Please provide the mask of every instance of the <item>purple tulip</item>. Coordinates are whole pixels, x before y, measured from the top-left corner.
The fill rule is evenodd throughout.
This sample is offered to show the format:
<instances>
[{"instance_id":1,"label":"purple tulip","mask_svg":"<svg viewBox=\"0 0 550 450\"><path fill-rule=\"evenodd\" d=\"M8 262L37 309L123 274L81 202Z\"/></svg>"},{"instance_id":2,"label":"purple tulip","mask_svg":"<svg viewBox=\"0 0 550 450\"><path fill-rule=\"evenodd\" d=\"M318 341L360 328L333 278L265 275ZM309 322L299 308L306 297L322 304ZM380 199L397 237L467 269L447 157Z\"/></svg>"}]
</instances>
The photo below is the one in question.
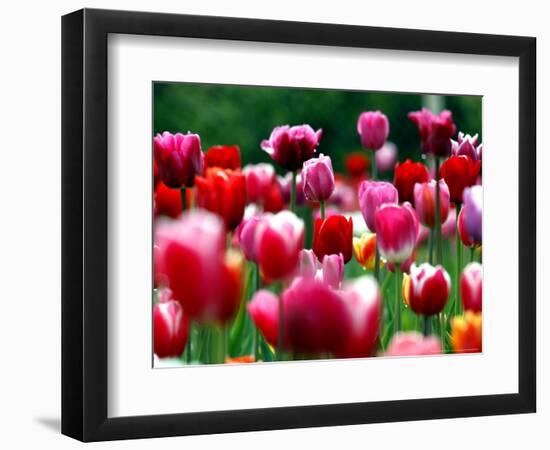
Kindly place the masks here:
<instances>
[{"instance_id":1,"label":"purple tulip","mask_svg":"<svg viewBox=\"0 0 550 450\"><path fill-rule=\"evenodd\" d=\"M465 134L459 131L458 137L458 141L451 140L452 148L452 154L457 156L462 155L468 156L473 162L481 159L482 144L478 144L478 134L475 134L473 137L468 134Z\"/></svg>"},{"instance_id":2,"label":"purple tulip","mask_svg":"<svg viewBox=\"0 0 550 450\"><path fill-rule=\"evenodd\" d=\"M398 152L396 145L394 143L387 141L375 154L376 163L377 169L381 172L388 172L394 169L395 164L397 160Z\"/></svg>"},{"instance_id":3,"label":"purple tulip","mask_svg":"<svg viewBox=\"0 0 550 450\"><path fill-rule=\"evenodd\" d=\"M300 169L305 161L311 158L318 145L322 135L322 129L314 131L311 126L306 124L292 127L286 125L274 128L270 136L269 140L262 141L261 148L272 157L272 159L282 167L288 170L293 171Z\"/></svg>"},{"instance_id":4,"label":"purple tulip","mask_svg":"<svg viewBox=\"0 0 550 450\"><path fill-rule=\"evenodd\" d=\"M336 254L326 255L323 257L322 266L323 281L331 287L335 289L339 289L344 277L344 261L342 253Z\"/></svg>"},{"instance_id":5,"label":"purple tulip","mask_svg":"<svg viewBox=\"0 0 550 450\"><path fill-rule=\"evenodd\" d=\"M360 208L364 219L370 231L376 232L375 212L383 204L387 203L398 204L398 191L391 183L382 181L371 181L367 180L362 182L359 187L358 196Z\"/></svg>"},{"instance_id":6,"label":"purple tulip","mask_svg":"<svg viewBox=\"0 0 550 450\"><path fill-rule=\"evenodd\" d=\"M173 134L166 131L162 134L158 134L153 138L154 156L157 164L160 180L170 188L192 187L194 185L195 175L202 175L204 166L204 155L201 149L200 137L196 134L189 133L185 135L180 133Z\"/></svg>"},{"instance_id":7,"label":"purple tulip","mask_svg":"<svg viewBox=\"0 0 550 450\"><path fill-rule=\"evenodd\" d=\"M360 136L363 147L367 149L375 151L381 148L387 140L389 133L389 122L387 116L379 111L367 111L369 112L364 112L359 116L357 124L357 129Z\"/></svg>"},{"instance_id":8,"label":"purple tulip","mask_svg":"<svg viewBox=\"0 0 550 450\"><path fill-rule=\"evenodd\" d=\"M482 186L476 185L471 187L464 189L463 196L464 219L467 231L474 241L478 242L482 242L482 197L483 191Z\"/></svg>"},{"instance_id":9,"label":"purple tulip","mask_svg":"<svg viewBox=\"0 0 550 450\"><path fill-rule=\"evenodd\" d=\"M313 158L304 162L302 172L303 186L303 190L306 198L311 201L326 201L333 193L335 186L335 182L333 169L330 157L320 154L319 158Z\"/></svg>"}]
</instances>

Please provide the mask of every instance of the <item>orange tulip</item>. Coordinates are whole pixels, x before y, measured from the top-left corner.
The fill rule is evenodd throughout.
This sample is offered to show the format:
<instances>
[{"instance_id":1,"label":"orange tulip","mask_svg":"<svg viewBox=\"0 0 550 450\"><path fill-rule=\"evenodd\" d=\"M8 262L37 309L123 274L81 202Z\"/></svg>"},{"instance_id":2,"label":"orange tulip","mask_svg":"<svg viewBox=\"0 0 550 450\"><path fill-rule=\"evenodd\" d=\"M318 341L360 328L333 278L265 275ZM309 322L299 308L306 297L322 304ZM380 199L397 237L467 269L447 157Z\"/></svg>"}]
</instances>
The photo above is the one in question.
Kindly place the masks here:
<instances>
[{"instance_id":1,"label":"orange tulip","mask_svg":"<svg viewBox=\"0 0 550 450\"><path fill-rule=\"evenodd\" d=\"M451 326L451 344L454 351L458 353L473 353L482 351L482 317L481 313L477 313L467 310L463 316L457 316L452 319Z\"/></svg>"}]
</instances>

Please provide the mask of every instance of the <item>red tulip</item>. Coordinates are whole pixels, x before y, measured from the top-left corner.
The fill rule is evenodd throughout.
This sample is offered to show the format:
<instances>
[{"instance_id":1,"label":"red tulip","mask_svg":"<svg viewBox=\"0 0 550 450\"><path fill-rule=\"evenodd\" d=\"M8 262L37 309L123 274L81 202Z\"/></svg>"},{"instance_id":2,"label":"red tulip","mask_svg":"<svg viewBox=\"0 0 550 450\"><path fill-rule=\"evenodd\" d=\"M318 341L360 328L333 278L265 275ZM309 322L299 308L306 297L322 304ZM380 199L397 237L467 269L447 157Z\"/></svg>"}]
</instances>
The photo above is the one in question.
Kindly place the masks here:
<instances>
[{"instance_id":1,"label":"red tulip","mask_svg":"<svg viewBox=\"0 0 550 450\"><path fill-rule=\"evenodd\" d=\"M269 280L279 280L291 274L295 269L298 263L299 253L303 246L304 236L304 225L303 221L290 211L283 211L276 214L265 214L264 218L258 226L256 233L256 256L262 275Z\"/></svg>"},{"instance_id":2,"label":"red tulip","mask_svg":"<svg viewBox=\"0 0 550 450\"><path fill-rule=\"evenodd\" d=\"M260 290L255 293L253 298L249 303L247 307L249 313L255 325L260 331L268 343L274 347L277 345L279 321L279 301L277 295L267 290Z\"/></svg>"},{"instance_id":3,"label":"red tulip","mask_svg":"<svg viewBox=\"0 0 550 450\"><path fill-rule=\"evenodd\" d=\"M375 151L381 148L387 140L389 133L389 122L387 116L379 111L369 111L367 112L363 112L359 117L357 125L357 130L361 138L361 141L364 148Z\"/></svg>"},{"instance_id":4,"label":"red tulip","mask_svg":"<svg viewBox=\"0 0 550 450\"><path fill-rule=\"evenodd\" d=\"M370 161L367 155L363 152L354 152L346 155L344 163L347 171L350 176L356 178L360 178L366 176L368 172L370 165Z\"/></svg>"},{"instance_id":5,"label":"red tulip","mask_svg":"<svg viewBox=\"0 0 550 450\"><path fill-rule=\"evenodd\" d=\"M155 160L157 164L159 177L167 186L173 188L190 187L194 186L195 176L202 174L204 165L204 155L201 149L200 137L198 135L189 133L185 135L179 133L173 134L165 131L163 134L158 134L153 138Z\"/></svg>"},{"instance_id":6,"label":"red tulip","mask_svg":"<svg viewBox=\"0 0 550 450\"><path fill-rule=\"evenodd\" d=\"M325 255L337 254L342 253L345 264L351 259L353 248L352 240L353 236L353 223L351 217L348 219L341 215L335 215L324 219L316 219L314 225L314 232L312 248L318 259L322 261Z\"/></svg>"},{"instance_id":7,"label":"red tulip","mask_svg":"<svg viewBox=\"0 0 550 450\"><path fill-rule=\"evenodd\" d=\"M183 352L188 338L189 328L189 323L181 305L176 301L170 300L164 302L156 303L153 310L154 353L160 358L169 357L179 357Z\"/></svg>"},{"instance_id":8,"label":"red tulip","mask_svg":"<svg viewBox=\"0 0 550 450\"><path fill-rule=\"evenodd\" d=\"M482 281L483 273L481 263L473 262L467 265L463 270L460 279L460 290L462 302L465 310L470 310L476 312L482 312Z\"/></svg>"},{"instance_id":9,"label":"red tulip","mask_svg":"<svg viewBox=\"0 0 550 450\"><path fill-rule=\"evenodd\" d=\"M205 158L204 160L206 168L214 167L236 170L241 168L241 156L239 147L236 145L231 146L227 145L219 145L209 148L205 154Z\"/></svg>"},{"instance_id":10,"label":"red tulip","mask_svg":"<svg viewBox=\"0 0 550 450\"><path fill-rule=\"evenodd\" d=\"M423 164L419 162L412 162L409 158L403 163L397 164L395 168L394 177L394 184L399 194L399 201L402 203L406 201L410 202L414 205L414 187L416 183L423 183L429 181L429 173L427 167Z\"/></svg>"},{"instance_id":11,"label":"red tulip","mask_svg":"<svg viewBox=\"0 0 550 450\"><path fill-rule=\"evenodd\" d=\"M300 169L305 161L311 158L318 145L322 135L322 130L320 129L315 132L309 125L302 125L290 127L286 125L274 128L270 136L269 140L262 141L261 148L272 157L274 161L287 170L294 171Z\"/></svg>"},{"instance_id":12,"label":"red tulip","mask_svg":"<svg viewBox=\"0 0 550 450\"><path fill-rule=\"evenodd\" d=\"M445 110L437 115L425 108L420 111L410 112L408 116L410 120L416 124L419 130L423 152L429 154L441 157L445 157L449 155L451 151L451 137L456 133L456 127L453 120L451 111Z\"/></svg>"},{"instance_id":13,"label":"red tulip","mask_svg":"<svg viewBox=\"0 0 550 450\"><path fill-rule=\"evenodd\" d=\"M377 242L380 253L389 263L403 263L411 256L415 248L419 230L419 223L413 212L412 208L405 206L400 206L392 204L383 204L376 212L375 217Z\"/></svg>"},{"instance_id":14,"label":"red tulip","mask_svg":"<svg viewBox=\"0 0 550 450\"><path fill-rule=\"evenodd\" d=\"M337 356L349 358L362 357L367 357L371 355L376 345L376 341L378 336L381 317L381 298L378 286L374 278L366 275L356 279L351 283L346 285L341 293L341 298L347 309L351 326L347 329L346 337L342 346L337 352Z\"/></svg>"},{"instance_id":15,"label":"red tulip","mask_svg":"<svg viewBox=\"0 0 550 450\"><path fill-rule=\"evenodd\" d=\"M182 213L182 201L180 189L168 188L163 182L159 181L155 189L154 195L155 209L155 215L165 215L172 218L176 218Z\"/></svg>"},{"instance_id":16,"label":"red tulip","mask_svg":"<svg viewBox=\"0 0 550 450\"><path fill-rule=\"evenodd\" d=\"M267 193L263 199L263 208L264 212L277 213L283 210L285 206L285 204L281 190L279 185L277 181L274 181Z\"/></svg>"},{"instance_id":17,"label":"red tulip","mask_svg":"<svg viewBox=\"0 0 550 450\"><path fill-rule=\"evenodd\" d=\"M421 184L416 184L414 188L415 208L422 224L432 228L435 224L436 187L436 180L432 180ZM444 223L447 218L450 206L450 195L448 187L443 179L439 181L440 203L440 223Z\"/></svg>"},{"instance_id":18,"label":"red tulip","mask_svg":"<svg viewBox=\"0 0 550 450\"><path fill-rule=\"evenodd\" d=\"M232 230L236 228L243 218L246 201L246 187L244 175L240 172L227 169L210 168L206 170L206 177L196 177L196 201L198 206L216 213L223 218L225 225L228 230Z\"/></svg>"},{"instance_id":19,"label":"red tulip","mask_svg":"<svg viewBox=\"0 0 550 450\"><path fill-rule=\"evenodd\" d=\"M462 201L464 189L475 184L482 164L478 161L474 162L467 156L462 155L460 156L450 156L442 165L440 171L440 177L444 179L449 188L451 201L455 203L461 203Z\"/></svg>"},{"instance_id":20,"label":"red tulip","mask_svg":"<svg viewBox=\"0 0 550 450\"><path fill-rule=\"evenodd\" d=\"M399 332L393 336L386 351L385 356L413 356L438 354L442 353L442 347L439 339L434 336L429 336L425 337L419 333L415 332Z\"/></svg>"},{"instance_id":21,"label":"red tulip","mask_svg":"<svg viewBox=\"0 0 550 450\"><path fill-rule=\"evenodd\" d=\"M450 279L449 275L443 267L439 265L435 267L428 263L424 263L419 266L413 264L410 269L409 300L409 305L415 313L430 316L438 313L442 311L448 299L450 291Z\"/></svg>"}]
</instances>

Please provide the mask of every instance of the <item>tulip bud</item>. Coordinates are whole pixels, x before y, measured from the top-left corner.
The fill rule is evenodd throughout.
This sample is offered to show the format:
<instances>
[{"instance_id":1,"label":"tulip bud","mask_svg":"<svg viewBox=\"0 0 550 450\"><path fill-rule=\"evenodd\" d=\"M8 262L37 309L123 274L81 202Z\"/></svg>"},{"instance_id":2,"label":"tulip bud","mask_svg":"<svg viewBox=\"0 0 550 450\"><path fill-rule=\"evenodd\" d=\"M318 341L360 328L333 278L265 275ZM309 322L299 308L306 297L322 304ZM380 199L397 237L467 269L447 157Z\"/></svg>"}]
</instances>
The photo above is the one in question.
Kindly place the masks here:
<instances>
[{"instance_id":1,"label":"tulip bud","mask_svg":"<svg viewBox=\"0 0 550 450\"><path fill-rule=\"evenodd\" d=\"M437 314L442 311L449 297L451 280L449 275L443 267L439 265L435 267L428 263L424 263L419 266L413 264L410 269L409 305L415 313L427 316Z\"/></svg>"},{"instance_id":2,"label":"tulip bud","mask_svg":"<svg viewBox=\"0 0 550 450\"><path fill-rule=\"evenodd\" d=\"M351 217L348 219L341 215L334 215L324 219L316 219L314 223L314 232L312 248L320 262L325 255L342 254L346 264L351 258L352 253L353 223Z\"/></svg>"},{"instance_id":3,"label":"tulip bud","mask_svg":"<svg viewBox=\"0 0 550 450\"><path fill-rule=\"evenodd\" d=\"M407 201L414 204L414 187L416 183L423 183L429 181L429 173L427 167L423 164L419 162L412 162L409 158L405 162L396 164L394 175L394 184L399 194L399 202L403 203L403 202Z\"/></svg>"},{"instance_id":4,"label":"tulip bud","mask_svg":"<svg viewBox=\"0 0 550 450\"><path fill-rule=\"evenodd\" d=\"M394 263L402 263L408 259L413 253L416 243L418 232L418 222L409 208L391 204L383 204L376 212L375 219L377 234L377 241L380 254L389 262Z\"/></svg>"},{"instance_id":5,"label":"tulip bud","mask_svg":"<svg viewBox=\"0 0 550 450\"><path fill-rule=\"evenodd\" d=\"M322 135L322 130L320 129L315 132L309 125L302 125L290 127L286 125L274 128L270 136L269 140L262 141L261 148L272 157L272 159L282 167L288 170L293 171L300 169L305 161L311 158L318 145Z\"/></svg>"},{"instance_id":6,"label":"tulip bud","mask_svg":"<svg viewBox=\"0 0 550 450\"><path fill-rule=\"evenodd\" d=\"M483 189L481 185L476 185L469 188L464 189L463 197L464 205L464 222L468 233L474 242L482 242L482 201Z\"/></svg>"},{"instance_id":7,"label":"tulip bud","mask_svg":"<svg viewBox=\"0 0 550 450\"><path fill-rule=\"evenodd\" d=\"M255 325L260 331L268 343L273 346L276 346L278 338L279 316L279 298L273 293L266 290L259 290L254 295L247 307L249 313Z\"/></svg>"},{"instance_id":8,"label":"tulip bud","mask_svg":"<svg viewBox=\"0 0 550 450\"><path fill-rule=\"evenodd\" d=\"M470 310L476 312L482 312L482 278L483 276L481 263L473 262L467 265L463 270L460 279L460 290L462 302L465 310Z\"/></svg>"},{"instance_id":9,"label":"tulip bud","mask_svg":"<svg viewBox=\"0 0 550 450\"><path fill-rule=\"evenodd\" d=\"M376 234L366 232L362 234L360 238L354 237L353 242L354 253L357 260L360 265L365 269L370 270L374 270L376 255Z\"/></svg>"},{"instance_id":10,"label":"tulip bud","mask_svg":"<svg viewBox=\"0 0 550 450\"><path fill-rule=\"evenodd\" d=\"M189 323L181 305L177 301L170 300L164 302L156 303L153 310L153 316L154 352L159 358L170 357L179 357L183 352L188 338L189 328Z\"/></svg>"},{"instance_id":11,"label":"tulip bud","mask_svg":"<svg viewBox=\"0 0 550 450\"><path fill-rule=\"evenodd\" d=\"M320 154L319 158L314 158L304 161L302 173L304 194L306 198L311 201L326 201L333 193L335 186L334 174L330 157Z\"/></svg>"},{"instance_id":12,"label":"tulip bud","mask_svg":"<svg viewBox=\"0 0 550 450\"><path fill-rule=\"evenodd\" d=\"M451 322L451 345L454 351L458 353L473 353L482 351L482 317L481 313L476 313L472 311L466 311L463 316L454 316Z\"/></svg>"},{"instance_id":13,"label":"tulip bud","mask_svg":"<svg viewBox=\"0 0 550 450\"><path fill-rule=\"evenodd\" d=\"M323 280L326 284L335 289L339 289L344 277L344 261L341 253L337 255L333 254L324 256L322 262L322 270Z\"/></svg>"},{"instance_id":14,"label":"tulip bud","mask_svg":"<svg viewBox=\"0 0 550 450\"><path fill-rule=\"evenodd\" d=\"M436 180L432 180L421 184L417 183L414 188L415 208L422 223L429 227L433 227L435 224L436 187ZM449 190L444 180L439 180L440 204L440 223L444 223L446 221L450 205L450 197Z\"/></svg>"},{"instance_id":15,"label":"tulip bud","mask_svg":"<svg viewBox=\"0 0 550 450\"><path fill-rule=\"evenodd\" d=\"M158 170L159 178L170 188L193 187L196 175L202 175L204 164L204 155L201 149L200 137L196 134L188 134L184 135L180 133L173 134L165 131L163 134L158 134L153 138L154 150L154 155Z\"/></svg>"},{"instance_id":16,"label":"tulip bud","mask_svg":"<svg viewBox=\"0 0 550 450\"><path fill-rule=\"evenodd\" d=\"M291 274L295 269L298 263L299 253L303 246L304 236L304 222L293 213L289 211L283 211L276 214L265 214L256 232L256 253L259 266L263 276L269 280L279 280Z\"/></svg>"},{"instance_id":17,"label":"tulip bud","mask_svg":"<svg viewBox=\"0 0 550 450\"><path fill-rule=\"evenodd\" d=\"M379 111L369 111L367 112L363 112L359 117L357 125L357 129L360 136L363 147L367 149L375 151L380 149L383 146L387 139L389 134L389 122L387 116Z\"/></svg>"},{"instance_id":18,"label":"tulip bud","mask_svg":"<svg viewBox=\"0 0 550 450\"><path fill-rule=\"evenodd\" d=\"M391 183L382 181L364 181L359 185L358 195L360 207L365 221L370 231L376 232L375 219L375 215L377 208L386 203L392 203L396 204L398 201L398 193L396 189Z\"/></svg>"},{"instance_id":19,"label":"tulip bud","mask_svg":"<svg viewBox=\"0 0 550 450\"><path fill-rule=\"evenodd\" d=\"M241 165L241 158L239 146L235 145L232 146L228 145L219 145L209 148L205 154L205 168L215 167L234 170L240 169Z\"/></svg>"},{"instance_id":20,"label":"tulip bud","mask_svg":"<svg viewBox=\"0 0 550 450\"><path fill-rule=\"evenodd\" d=\"M388 346L385 356L414 356L438 354L442 353L442 347L439 339L434 336L429 336L425 337L419 333L415 332L399 332L394 335Z\"/></svg>"},{"instance_id":21,"label":"tulip bud","mask_svg":"<svg viewBox=\"0 0 550 450\"><path fill-rule=\"evenodd\" d=\"M442 165L440 171L440 177L444 179L449 189L451 200L455 203L461 203L462 201L464 189L475 184L482 164L479 161L475 162L468 157L463 155L460 156L450 156Z\"/></svg>"},{"instance_id":22,"label":"tulip bud","mask_svg":"<svg viewBox=\"0 0 550 450\"><path fill-rule=\"evenodd\" d=\"M397 146L393 143L388 141L377 151L375 153L376 164L378 171L382 173L391 171L395 166L397 160L398 154Z\"/></svg>"}]
</instances>

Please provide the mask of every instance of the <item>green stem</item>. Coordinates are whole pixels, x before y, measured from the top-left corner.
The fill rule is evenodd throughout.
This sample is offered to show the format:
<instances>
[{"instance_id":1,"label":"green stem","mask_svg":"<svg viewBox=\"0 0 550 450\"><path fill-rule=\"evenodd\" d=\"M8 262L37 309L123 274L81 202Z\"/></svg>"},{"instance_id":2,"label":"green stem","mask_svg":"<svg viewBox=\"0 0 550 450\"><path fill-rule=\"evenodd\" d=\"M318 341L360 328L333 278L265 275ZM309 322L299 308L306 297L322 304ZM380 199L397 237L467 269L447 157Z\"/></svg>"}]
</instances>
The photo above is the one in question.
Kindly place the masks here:
<instances>
[{"instance_id":1,"label":"green stem","mask_svg":"<svg viewBox=\"0 0 550 450\"><path fill-rule=\"evenodd\" d=\"M291 194L290 199L290 207L291 211L295 213L296 211L296 193L297 175L296 171L293 171L292 174Z\"/></svg>"},{"instance_id":2,"label":"green stem","mask_svg":"<svg viewBox=\"0 0 550 450\"><path fill-rule=\"evenodd\" d=\"M394 334L400 330L401 326L401 306L400 291L401 291L399 283L400 277L400 264L395 262L395 271L394 276L395 284L394 289L395 287L395 305L394 330Z\"/></svg>"},{"instance_id":3,"label":"green stem","mask_svg":"<svg viewBox=\"0 0 550 450\"><path fill-rule=\"evenodd\" d=\"M455 315L460 315L461 305L459 287L459 282L461 270L462 260L462 245L458 229L458 218L461 206L459 202L456 205L456 233L455 237L456 245L456 261L454 291L455 289L455 300L454 311Z\"/></svg>"},{"instance_id":4,"label":"green stem","mask_svg":"<svg viewBox=\"0 0 550 450\"><path fill-rule=\"evenodd\" d=\"M472 246L470 248L470 262L474 262L475 258L475 248L476 247Z\"/></svg>"},{"instance_id":5,"label":"green stem","mask_svg":"<svg viewBox=\"0 0 550 450\"><path fill-rule=\"evenodd\" d=\"M220 364L224 363L226 342L225 335L225 327L218 325L213 325L211 330L210 347L210 353L209 362L215 364Z\"/></svg>"},{"instance_id":6,"label":"green stem","mask_svg":"<svg viewBox=\"0 0 550 450\"><path fill-rule=\"evenodd\" d=\"M180 188L181 198L182 208L182 212L186 210L187 208L186 189L186 187L184 186Z\"/></svg>"},{"instance_id":7,"label":"green stem","mask_svg":"<svg viewBox=\"0 0 550 450\"><path fill-rule=\"evenodd\" d=\"M440 169L440 159L436 155L435 160L435 167L436 189L435 221L436 235L436 248L437 264L442 264L442 241L441 218L440 191L439 175Z\"/></svg>"},{"instance_id":8,"label":"green stem","mask_svg":"<svg viewBox=\"0 0 550 450\"><path fill-rule=\"evenodd\" d=\"M376 241L375 252L375 258L374 273L376 281L379 282L380 270L380 258L378 244Z\"/></svg>"},{"instance_id":9,"label":"green stem","mask_svg":"<svg viewBox=\"0 0 550 450\"><path fill-rule=\"evenodd\" d=\"M185 352L185 361L187 364L191 364L192 360L192 338L193 324L191 323L189 324L188 337Z\"/></svg>"},{"instance_id":10,"label":"green stem","mask_svg":"<svg viewBox=\"0 0 550 450\"><path fill-rule=\"evenodd\" d=\"M373 149L372 154L372 158L371 162L372 166L372 179L375 180L378 178L378 173L377 168L375 151Z\"/></svg>"},{"instance_id":11,"label":"green stem","mask_svg":"<svg viewBox=\"0 0 550 450\"><path fill-rule=\"evenodd\" d=\"M429 233L429 261L430 265L433 265L433 259L434 239L434 228L430 228Z\"/></svg>"},{"instance_id":12,"label":"green stem","mask_svg":"<svg viewBox=\"0 0 550 450\"><path fill-rule=\"evenodd\" d=\"M429 316L423 315L422 318L423 332L424 336L429 336L431 333L431 321Z\"/></svg>"},{"instance_id":13,"label":"green stem","mask_svg":"<svg viewBox=\"0 0 550 450\"><path fill-rule=\"evenodd\" d=\"M320 209L321 219L324 220L325 218L325 201L321 200L323 201L320 201Z\"/></svg>"},{"instance_id":14,"label":"green stem","mask_svg":"<svg viewBox=\"0 0 550 450\"><path fill-rule=\"evenodd\" d=\"M254 356L256 363L259 358L259 343L260 337L258 328L254 325L254 332L253 337L254 345L253 343L254 349ZM259 266L256 263L255 268L255 275L254 292L256 292L260 289L261 279Z\"/></svg>"}]
</instances>

